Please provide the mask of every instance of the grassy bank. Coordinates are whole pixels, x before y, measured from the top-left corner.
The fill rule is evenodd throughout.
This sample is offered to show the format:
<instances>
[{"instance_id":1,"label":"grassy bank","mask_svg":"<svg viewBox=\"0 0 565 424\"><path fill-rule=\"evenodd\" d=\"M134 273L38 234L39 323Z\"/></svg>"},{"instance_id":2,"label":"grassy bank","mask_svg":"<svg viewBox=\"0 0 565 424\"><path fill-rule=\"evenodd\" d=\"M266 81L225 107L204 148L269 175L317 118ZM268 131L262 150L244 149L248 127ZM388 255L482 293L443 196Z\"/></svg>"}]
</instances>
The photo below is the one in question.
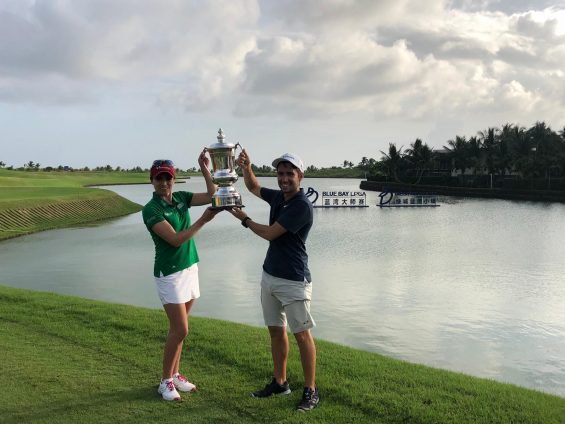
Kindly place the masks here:
<instances>
[{"instance_id":1,"label":"grassy bank","mask_svg":"<svg viewBox=\"0 0 565 424\"><path fill-rule=\"evenodd\" d=\"M84 187L95 184L147 183L147 174L79 172L31 172L0 170L0 240L44 230L71 226L126 215L140 210L141 206L125 199L110 191Z\"/></svg>"},{"instance_id":2,"label":"grassy bank","mask_svg":"<svg viewBox=\"0 0 565 424\"><path fill-rule=\"evenodd\" d=\"M296 344L292 341L289 365L289 379L293 393L286 397L260 400L249 398L249 392L268 381L271 365L268 335L264 329L198 317L191 317L189 343L185 348L183 369L199 387L198 393L184 396L181 403L164 403L156 392L167 320L163 311L93 301L0 286L0 377L6 386L0 401L0 415L2 423L53 423L158 422L225 423L252 422L285 423L301 422L342 423L355 422L418 423L562 423L565 416L565 399L513 386L408 363L318 340L318 382L322 397L321 407L305 416L293 411L300 396L302 376Z\"/></svg>"},{"instance_id":3,"label":"grassy bank","mask_svg":"<svg viewBox=\"0 0 565 424\"><path fill-rule=\"evenodd\" d=\"M91 171L87 172L39 171L16 171L0 169L0 187L82 187L90 185L115 184L142 183L148 183L148 173L105 172L97 172Z\"/></svg>"}]
</instances>

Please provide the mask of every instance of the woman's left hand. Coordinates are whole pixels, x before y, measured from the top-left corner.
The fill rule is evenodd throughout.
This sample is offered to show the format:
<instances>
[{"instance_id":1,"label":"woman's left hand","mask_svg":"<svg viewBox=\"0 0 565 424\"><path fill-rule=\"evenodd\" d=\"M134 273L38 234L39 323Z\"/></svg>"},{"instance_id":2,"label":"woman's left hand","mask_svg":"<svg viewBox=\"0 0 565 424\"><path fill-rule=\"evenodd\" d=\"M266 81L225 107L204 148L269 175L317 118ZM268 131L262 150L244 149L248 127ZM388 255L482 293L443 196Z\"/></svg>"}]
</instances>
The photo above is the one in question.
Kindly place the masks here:
<instances>
[{"instance_id":1,"label":"woman's left hand","mask_svg":"<svg viewBox=\"0 0 565 424\"><path fill-rule=\"evenodd\" d=\"M206 150L203 150L200 154L198 161L200 167L203 168L203 167L208 169L209 163L210 161L207 155L206 154Z\"/></svg>"},{"instance_id":2,"label":"woman's left hand","mask_svg":"<svg viewBox=\"0 0 565 424\"><path fill-rule=\"evenodd\" d=\"M212 220L216 215L222 211L222 209L215 209L211 207L209 207L204 210L201 219L206 223Z\"/></svg>"}]
</instances>

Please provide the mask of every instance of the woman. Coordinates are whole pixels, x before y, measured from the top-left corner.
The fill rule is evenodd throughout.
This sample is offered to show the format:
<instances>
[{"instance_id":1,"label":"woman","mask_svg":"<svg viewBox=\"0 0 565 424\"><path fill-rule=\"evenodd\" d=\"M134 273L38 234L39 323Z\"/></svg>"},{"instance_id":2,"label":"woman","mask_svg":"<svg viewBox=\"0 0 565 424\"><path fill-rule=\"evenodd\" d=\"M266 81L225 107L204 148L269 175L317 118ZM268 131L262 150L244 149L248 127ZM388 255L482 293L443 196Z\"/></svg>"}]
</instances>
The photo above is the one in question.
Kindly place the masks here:
<instances>
[{"instance_id":1,"label":"woman","mask_svg":"<svg viewBox=\"0 0 565 424\"><path fill-rule=\"evenodd\" d=\"M155 244L155 254L154 275L159 296L169 321L169 330L164 349L162 378L158 390L165 400L181 400L178 391L191 392L196 391L196 386L187 380L179 371L179 366L183 342L188 333L188 318L195 299L199 297L198 256L193 237L205 224L214 218L218 211L207 208L199 219L192 224L188 210L191 206L209 205L216 189L208 167L209 160L203 151L200 155L198 161L206 182L207 192L195 193L182 191L172 192L176 174L172 160L155 160L150 171L150 179L154 187L153 197L143 208L143 220Z\"/></svg>"}]
</instances>

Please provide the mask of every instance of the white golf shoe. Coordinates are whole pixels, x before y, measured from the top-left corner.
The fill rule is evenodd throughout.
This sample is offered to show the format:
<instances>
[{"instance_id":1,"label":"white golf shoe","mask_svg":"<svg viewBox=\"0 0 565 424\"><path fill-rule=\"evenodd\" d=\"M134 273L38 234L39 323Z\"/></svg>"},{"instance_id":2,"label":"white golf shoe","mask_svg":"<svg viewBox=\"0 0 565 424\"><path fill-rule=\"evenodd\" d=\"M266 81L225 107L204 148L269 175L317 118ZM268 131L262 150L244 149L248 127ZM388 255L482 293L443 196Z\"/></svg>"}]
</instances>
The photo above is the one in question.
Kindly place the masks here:
<instances>
[{"instance_id":1,"label":"white golf shoe","mask_svg":"<svg viewBox=\"0 0 565 424\"><path fill-rule=\"evenodd\" d=\"M183 375L179 373L177 373L177 374L173 376L173 382L176 389L182 392L195 392L197 389L195 385L187 380L187 378Z\"/></svg>"},{"instance_id":2,"label":"white golf shoe","mask_svg":"<svg viewBox=\"0 0 565 424\"><path fill-rule=\"evenodd\" d=\"M161 381L158 389L158 393L162 395L163 399L169 401L177 401L181 400L181 398L175 387L173 380L167 381Z\"/></svg>"}]
</instances>

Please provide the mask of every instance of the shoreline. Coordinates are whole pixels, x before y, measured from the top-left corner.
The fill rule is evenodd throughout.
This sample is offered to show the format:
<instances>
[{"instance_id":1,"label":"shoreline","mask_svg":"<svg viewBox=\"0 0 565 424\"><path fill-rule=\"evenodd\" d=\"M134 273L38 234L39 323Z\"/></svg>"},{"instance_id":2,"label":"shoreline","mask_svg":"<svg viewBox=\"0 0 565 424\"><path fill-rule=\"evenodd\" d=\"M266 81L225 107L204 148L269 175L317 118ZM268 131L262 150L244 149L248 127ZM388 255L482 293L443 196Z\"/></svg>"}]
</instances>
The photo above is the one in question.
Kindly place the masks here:
<instances>
[{"instance_id":1,"label":"shoreline","mask_svg":"<svg viewBox=\"0 0 565 424\"><path fill-rule=\"evenodd\" d=\"M48 230L72 227L78 225L85 225L131 214L141 210L142 206L126 199L109 190L105 196L93 198L87 195L78 200L70 199L62 202L42 204L42 206L5 209L0 211L0 241Z\"/></svg>"},{"instance_id":2,"label":"shoreline","mask_svg":"<svg viewBox=\"0 0 565 424\"><path fill-rule=\"evenodd\" d=\"M107 186L118 186L125 185L123 186L132 185L151 185L151 182L123 182L121 183L107 183L91 184L87 184L83 187L92 188ZM183 178L178 178L175 180L175 184L181 184L186 183L185 179L186 180L190 179L192 177L181 177Z\"/></svg>"}]
</instances>

